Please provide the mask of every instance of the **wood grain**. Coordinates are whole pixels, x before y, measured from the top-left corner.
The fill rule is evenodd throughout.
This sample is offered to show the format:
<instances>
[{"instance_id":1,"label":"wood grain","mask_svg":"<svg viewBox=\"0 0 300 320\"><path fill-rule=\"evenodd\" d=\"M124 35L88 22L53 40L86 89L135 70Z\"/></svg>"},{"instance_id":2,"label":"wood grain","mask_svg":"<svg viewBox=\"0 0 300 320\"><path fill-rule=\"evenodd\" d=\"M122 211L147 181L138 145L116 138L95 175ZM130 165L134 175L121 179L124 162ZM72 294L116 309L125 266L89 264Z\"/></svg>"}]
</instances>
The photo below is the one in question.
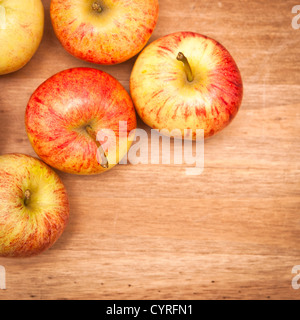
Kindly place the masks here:
<instances>
[{"instance_id":1,"label":"wood grain","mask_svg":"<svg viewBox=\"0 0 300 320\"><path fill-rule=\"evenodd\" d=\"M158 25L150 41L176 31L195 31L219 40L232 54L241 70L245 86L245 93L242 109L230 127L205 143L205 170L201 176L185 176L185 166L147 165L119 165L114 170L96 177L80 177L59 173L67 188L71 203L71 221L66 231L54 247L41 256L26 260L0 259L0 265L5 266L7 275L6 282L7 290L0 290L0 299L300 299L300 290L292 290L292 267L300 264L299 234L300 230L300 75L299 71L300 31L292 28L292 11L295 1L197 0L160 0L160 17ZM67 68L81 66L92 66L108 72L118 78L128 91L130 74L135 58L121 65L109 67L95 66L76 59L65 52L54 35L49 18L49 0L44 0L46 15L46 28L42 44L31 62L19 72L0 77L0 138L1 154L17 152L35 155L27 139L24 126L24 112L29 97L39 84L55 73ZM138 126L146 128L140 121Z\"/></svg>"}]
</instances>

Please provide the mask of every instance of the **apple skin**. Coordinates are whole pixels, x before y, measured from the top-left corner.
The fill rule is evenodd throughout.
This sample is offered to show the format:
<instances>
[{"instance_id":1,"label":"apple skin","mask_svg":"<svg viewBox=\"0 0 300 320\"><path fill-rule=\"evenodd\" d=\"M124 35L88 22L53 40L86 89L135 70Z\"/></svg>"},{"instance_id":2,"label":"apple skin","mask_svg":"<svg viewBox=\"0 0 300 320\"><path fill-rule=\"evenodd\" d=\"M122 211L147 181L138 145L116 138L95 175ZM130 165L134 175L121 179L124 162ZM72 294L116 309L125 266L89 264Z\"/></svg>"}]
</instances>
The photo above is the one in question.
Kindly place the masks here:
<instances>
[{"instance_id":1,"label":"apple skin","mask_svg":"<svg viewBox=\"0 0 300 320\"><path fill-rule=\"evenodd\" d=\"M148 41L154 30L158 19L159 9L158 0L89 0L85 1L65 0L52 0L50 10L52 24L56 35L64 48L71 54L80 59L93 63L105 65L109 65L121 63L131 58L141 51ZM99 3L103 9L102 13L97 13L92 7L94 3Z\"/></svg>"},{"instance_id":2,"label":"apple skin","mask_svg":"<svg viewBox=\"0 0 300 320\"><path fill-rule=\"evenodd\" d=\"M241 105L243 94L243 84L239 69L229 52L218 42L205 36L191 32L179 32L164 37L154 42L144 49L136 61L131 75L130 84L131 95L138 113L141 118L146 124L155 129L180 130L183 138L196 140L196 129L203 129L205 138L212 136L223 129L234 119ZM179 52L183 53L188 60L194 75L194 80L189 83L183 62L176 59ZM191 129L185 136L184 129Z\"/></svg>"},{"instance_id":3,"label":"apple skin","mask_svg":"<svg viewBox=\"0 0 300 320\"><path fill-rule=\"evenodd\" d=\"M66 190L56 173L41 161L32 157L20 154L0 155L0 257L18 257L22 258L34 256L39 254L50 248L58 239L65 229L69 219L69 204ZM31 193L31 197L26 206L24 203L25 193L28 189Z\"/></svg>"},{"instance_id":4,"label":"apple skin","mask_svg":"<svg viewBox=\"0 0 300 320\"><path fill-rule=\"evenodd\" d=\"M0 5L0 75L2 75L14 72L25 66L31 59L37 50L42 39L44 28L44 9L41 0L1 0Z\"/></svg>"},{"instance_id":5,"label":"apple skin","mask_svg":"<svg viewBox=\"0 0 300 320\"><path fill-rule=\"evenodd\" d=\"M53 76L42 84L33 94L30 99L26 111L25 120L26 128L30 142L38 156L49 165L57 169L68 173L80 175L90 175L99 174L113 168L127 153L132 143L130 133L134 134L137 124L136 115L132 100L127 92L117 80L108 74L99 70L90 68L73 68L61 72ZM106 154L109 164L108 168L104 168L99 164L98 147L93 139L86 131L87 126L91 127L96 136L101 129L112 130L116 137L116 147L106 141L99 141L100 145L106 142ZM122 138L119 133L120 128L119 121L127 121L127 130Z\"/></svg>"}]
</instances>

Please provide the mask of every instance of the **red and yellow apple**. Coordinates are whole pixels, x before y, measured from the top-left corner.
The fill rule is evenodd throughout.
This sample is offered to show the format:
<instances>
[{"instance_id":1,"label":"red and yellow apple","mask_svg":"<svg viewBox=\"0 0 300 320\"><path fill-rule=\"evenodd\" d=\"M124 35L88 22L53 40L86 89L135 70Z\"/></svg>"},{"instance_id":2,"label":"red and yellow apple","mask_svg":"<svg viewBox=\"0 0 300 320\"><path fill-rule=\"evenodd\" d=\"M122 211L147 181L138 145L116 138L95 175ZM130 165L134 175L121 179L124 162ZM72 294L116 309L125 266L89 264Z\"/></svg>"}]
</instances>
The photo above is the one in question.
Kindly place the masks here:
<instances>
[{"instance_id":1,"label":"red and yellow apple","mask_svg":"<svg viewBox=\"0 0 300 320\"><path fill-rule=\"evenodd\" d=\"M39 254L52 246L58 239L65 229L69 218L69 204L66 190L56 173L41 161L29 156L18 154L0 155L0 257L28 257Z\"/></svg>"},{"instance_id":2,"label":"red and yellow apple","mask_svg":"<svg viewBox=\"0 0 300 320\"><path fill-rule=\"evenodd\" d=\"M37 51L43 35L44 25L44 9L41 0L1 0L0 3L0 75L6 74L17 71L26 65Z\"/></svg>"},{"instance_id":3,"label":"red and yellow apple","mask_svg":"<svg viewBox=\"0 0 300 320\"><path fill-rule=\"evenodd\" d=\"M131 99L128 93L118 81L107 73L91 68L75 68L60 72L46 81L33 93L27 106L25 120L29 139L37 155L49 165L59 170L69 173L83 175L98 174L111 169L125 156L131 146L137 123L135 110ZM109 131L106 136L105 131Z\"/></svg>"},{"instance_id":4,"label":"red and yellow apple","mask_svg":"<svg viewBox=\"0 0 300 320\"><path fill-rule=\"evenodd\" d=\"M84 1L72 0L51 0L51 9L50 7L51 18L54 30L63 47L70 53L76 57L89 62L106 65L121 63L131 58L141 51L148 41L157 23L159 8L158 0L88 0Z\"/></svg>"},{"instance_id":5,"label":"red and yellow apple","mask_svg":"<svg viewBox=\"0 0 300 320\"><path fill-rule=\"evenodd\" d=\"M130 81L130 89L133 101L139 115L146 124L155 129L181 132L184 138L196 139L197 129L203 129L205 138L212 136L226 127L236 115L241 105L243 94L243 86L240 72L234 60L228 51L218 42L205 36L191 32L180 32L160 38L145 48L138 58L133 69Z\"/></svg>"}]
</instances>

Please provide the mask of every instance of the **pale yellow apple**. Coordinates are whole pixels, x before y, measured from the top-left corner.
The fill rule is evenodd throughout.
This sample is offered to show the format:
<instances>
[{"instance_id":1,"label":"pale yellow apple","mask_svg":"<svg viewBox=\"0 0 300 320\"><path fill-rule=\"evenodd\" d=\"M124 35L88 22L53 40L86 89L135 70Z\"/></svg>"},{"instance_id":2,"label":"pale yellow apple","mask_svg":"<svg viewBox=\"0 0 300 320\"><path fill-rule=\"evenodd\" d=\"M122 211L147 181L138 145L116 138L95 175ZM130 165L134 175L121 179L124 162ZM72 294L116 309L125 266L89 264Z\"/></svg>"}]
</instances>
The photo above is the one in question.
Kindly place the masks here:
<instances>
[{"instance_id":1,"label":"pale yellow apple","mask_svg":"<svg viewBox=\"0 0 300 320\"><path fill-rule=\"evenodd\" d=\"M37 51L43 35L44 25L44 9L41 0L0 0L0 75L6 74L17 71L26 65Z\"/></svg>"}]
</instances>

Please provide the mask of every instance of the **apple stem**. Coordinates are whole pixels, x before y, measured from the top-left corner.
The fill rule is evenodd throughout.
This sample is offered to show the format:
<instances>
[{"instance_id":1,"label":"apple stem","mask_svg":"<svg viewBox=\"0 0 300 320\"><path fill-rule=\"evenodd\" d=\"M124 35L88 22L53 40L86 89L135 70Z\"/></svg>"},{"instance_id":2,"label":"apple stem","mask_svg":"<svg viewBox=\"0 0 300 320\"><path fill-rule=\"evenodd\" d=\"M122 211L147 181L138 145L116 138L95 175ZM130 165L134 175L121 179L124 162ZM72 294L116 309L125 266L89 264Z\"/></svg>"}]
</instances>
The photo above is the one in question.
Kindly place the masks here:
<instances>
[{"instance_id":1,"label":"apple stem","mask_svg":"<svg viewBox=\"0 0 300 320\"><path fill-rule=\"evenodd\" d=\"M103 149L101 145L97 139L97 135L95 131L94 131L90 125L86 126L86 131L91 138L93 139L97 146L98 152L100 148L101 164L101 166L106 169L110 166L109 165L107 157L104 150Z\"/></svg>"},{"instance_id":2,"label":"apple stem","mask_svg":"<svg viewBox=\"0 0 300 320\"><path fill-rule=\"evenodd\" d=\"M100 3L96 1L92 4L92 9L98 13L101 13L103 10L103 8L102 8Z\"/></svg>"},{"instance_id":3,"label":"apple stem","mask_svg":"<svg viewBox=\"0 0 300 320\"><path fill-rule=\"evenodd\" d=\"M30 190L26 190L24 194L24 205L27 206L28 206L31 196L31 194Z\"/></svg>"},{"instance_id":4,"label":"apple stem","mask_svg":"<svg viewBox=\"0 0 300 320\"><path fill-rule=\"evenodd\" d=\"M193 82L194 78L191 67L188 61L188 60L182 52L179 52L177 56L177 60L183 62L185 69L185 73L186 71L187 78L189 82Z\"/></svg>"}]
</instances>

